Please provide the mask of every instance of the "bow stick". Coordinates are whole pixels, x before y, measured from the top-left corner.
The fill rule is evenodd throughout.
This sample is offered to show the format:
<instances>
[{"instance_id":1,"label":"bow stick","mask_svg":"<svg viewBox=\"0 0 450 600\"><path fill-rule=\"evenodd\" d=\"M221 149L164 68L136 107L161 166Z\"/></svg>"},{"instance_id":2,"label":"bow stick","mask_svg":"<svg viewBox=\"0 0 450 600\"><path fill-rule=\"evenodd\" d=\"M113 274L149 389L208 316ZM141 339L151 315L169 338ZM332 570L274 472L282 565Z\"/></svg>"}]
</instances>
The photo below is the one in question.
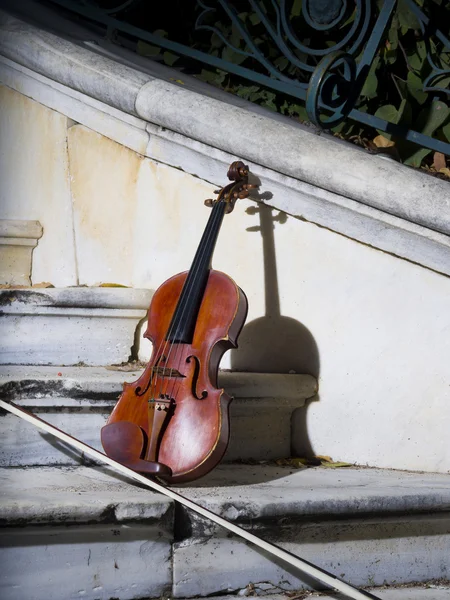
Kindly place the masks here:
<instances>
[{"instance_id":1,"label":"bow stick","mask_svg":"<svg viewBox=\"0 0 450 600\"><path fill-rule=\"evenodd\" d=\"M140 483L177 501L188 508L257 546L265 551L329 587L343 593L349 598L356 600L364 600L368 598L374 600L381 600L377 597L366 591L358 589L326 571L268 542L232 523L168 488L135 472L86 444L12 403L6 403L0 399L0 407L10 412L41 429L53 435L78 450L95 459L108 465L117 471Z\"/></svg>"}]
</instances>

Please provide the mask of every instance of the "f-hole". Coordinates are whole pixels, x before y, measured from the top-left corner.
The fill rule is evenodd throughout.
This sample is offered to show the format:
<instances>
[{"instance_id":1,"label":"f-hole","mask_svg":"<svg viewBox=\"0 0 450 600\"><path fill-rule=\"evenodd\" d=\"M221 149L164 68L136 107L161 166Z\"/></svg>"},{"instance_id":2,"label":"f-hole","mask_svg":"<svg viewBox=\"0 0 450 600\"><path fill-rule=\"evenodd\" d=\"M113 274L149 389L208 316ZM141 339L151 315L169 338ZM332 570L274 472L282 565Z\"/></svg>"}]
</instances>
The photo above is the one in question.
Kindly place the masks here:
<instances>
[{"instance_id":1,"label":"f-hole","mask_svg":"<svg viewBox=\"0 0 450 600\"><path fill-rule=\"evenodd\" d=\"M165 355L161 355L157 360L154 365L149 369L150 375L149 379L143 390L140 385L136 387L135 391L135 395L139 397L143 396L148 390L152 386L153 380L157 375L157 369L160 365L162 363L167 360Z\"/></svg>"},{"instance_id":2,"label":"f-hole","mask_svg":"<svg viewBox=\"0 0 450 600\"><path fill-rule=\"evenodd\" d=\"M208 392L205 390L203 390L200 397L197 391L197 387L200 370L200 363L199 358L194 355L190 355L192 356L187 357L186 362L190 363L193 358L195 363L194 368L194 372L192 380L192 392L194 397L199 400L203 400L208 396Z\"/></svg>"}]
</instances>

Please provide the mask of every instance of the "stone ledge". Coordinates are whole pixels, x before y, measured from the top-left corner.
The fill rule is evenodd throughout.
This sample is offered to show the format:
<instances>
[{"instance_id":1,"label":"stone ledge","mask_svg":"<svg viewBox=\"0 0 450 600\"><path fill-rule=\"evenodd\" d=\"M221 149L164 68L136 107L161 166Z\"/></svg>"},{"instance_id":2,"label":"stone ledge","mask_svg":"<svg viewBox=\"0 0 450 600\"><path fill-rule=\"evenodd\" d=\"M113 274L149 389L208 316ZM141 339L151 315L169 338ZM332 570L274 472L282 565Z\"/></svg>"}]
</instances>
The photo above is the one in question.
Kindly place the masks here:
<instances>
[{"instance_id":1,"label":"stone ledge","mask_svg":"<svg viewBox=\"0 0 450 600\"><path fill-rule=\"evenodd\" d=\"M128 371L91 367L44 367L11 365L0 367L0 391L3 397L11 400L33 412L37 412L46 420L101 451L100 432L121 393L124 381L134 382L143 371L138 368ZM230 442L224 460L248 459L263 460L289 456L291 451L291 418L294 410L304 405L306 399L317 393L317 381L310 375L225 372L219 372L219 382L234 399L230 409ZM44 437L37 431L30 431L28 425L10 414L0 418L0 427L3 443L0 452L0 466L25 466L54 464L65 465L79 464L80 458Z\"/></svg>"},{"instance_id":2,"label":"stone ledge","mask_svg":"<svg viewBox=\"0 0 450 600\"><path fill-rule=\"evenodd\" d=\"M296 470L291 468L267 465L250 466L246 465L221 465L194 484L181 486L189 498L231 521L251 524L254 519L286 518L299 520L345 516L349 518L358 518L384 514L410 515L430 512L439 513L450 513L450 475L436 474L422 474L384 469L358 468L307 468Z\"/></svg>"},{"instance_id":3,"label":"stone ledge","mask_svg":"<svg viewBox=\"0 0 450 600\"><path fill-rule=\"evenodd\" d=\"M5 364L37 364L70 365L80 363L91 365L118 363L129 360L135 340L136 330L140 321L145 318L152 295L152 291L127 288L108 288L49 288L44 290L28 289L16 290L12 289L0 290L0 303L2 311L1 332L3 343L0 353L0 363Z\"/></svg>"},{"instance_id":4,"label":"stone ledge","mask_svg":"<svg viewBox=\"0 0 450 600\"><path fill-rule=\"evenodd\" d=\"M18 220L0 219L0 237L13 238L28 238L38 240L42 235L43 229L39 221L25 220Z\"/></svg>"},{"instance_id":5,"label":"stone ledge","mask_svg":"<svg viewBox=\"0 0 450 600\"><path fill-rule=\"evenodd\" d=\"M24 289L12 289L0 290L0 305L10 311L21 310L15 307L25 306L62 307L66 308L121 309L147 311L153 294L151 290L117 287L70 287L68 288L54 288L38 289L34 288Z\"/></svg>"},{"instance_id":6,"label":"stone ledge","mask_svg":"<svg viewBox=\"0 0 450 600\"><path fill-rule=\"evenodd\" d=\"M80 467L76 468L64 467L41 467L21 469L0 469L1 493L0 520L6 526L43 524L56 525L103 523L122 523L137 520L144 523L157 522L164 520L170 525L172 520L172 501L162 495L140 488L125 481L118 475L107 469Z\"/></svg>"},{"instance_id":7,"label":"stone ledge","mask_svg":"<svg viewBox=\"0 0 450 600\"><path fill-rule=\"evenodd\" d=\"M83 398L98 397L98 395L117 396L121 391L123 383L135 381L142 373L143 368L132 364L124 367L65 367L25 365L0 365L0 388L4 392L8 387L8 398L12 400L23 399L28 406L35 406L34 401L52 397ZM219 371L219 384L225 388L230 395L245 399L282 399L294 401L291 407L298 406L299 398L306 399L315 395L318 390L316 379L310 375L293 374L252 373L232 371Z\"/></svg>"}]
</instances>

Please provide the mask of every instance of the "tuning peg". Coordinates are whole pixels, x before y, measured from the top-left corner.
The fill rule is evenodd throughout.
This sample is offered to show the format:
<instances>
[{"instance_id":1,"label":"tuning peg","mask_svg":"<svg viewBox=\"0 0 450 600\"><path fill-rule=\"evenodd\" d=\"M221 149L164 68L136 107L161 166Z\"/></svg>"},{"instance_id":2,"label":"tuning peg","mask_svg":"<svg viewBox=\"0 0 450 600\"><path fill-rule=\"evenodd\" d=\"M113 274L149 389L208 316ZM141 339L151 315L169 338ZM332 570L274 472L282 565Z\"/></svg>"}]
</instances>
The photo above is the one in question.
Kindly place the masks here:
<instances>
[{"instance_id":1,"label":"tuning peg","mask_svg":"<svg viewBox=\"0 0 450 600\"><path fill-rule=\"evenodd\" d=\"M206 199L204 202L204 205L211 208L214 204L214 200L210 199Z\"/></svg>"}]
</instances>

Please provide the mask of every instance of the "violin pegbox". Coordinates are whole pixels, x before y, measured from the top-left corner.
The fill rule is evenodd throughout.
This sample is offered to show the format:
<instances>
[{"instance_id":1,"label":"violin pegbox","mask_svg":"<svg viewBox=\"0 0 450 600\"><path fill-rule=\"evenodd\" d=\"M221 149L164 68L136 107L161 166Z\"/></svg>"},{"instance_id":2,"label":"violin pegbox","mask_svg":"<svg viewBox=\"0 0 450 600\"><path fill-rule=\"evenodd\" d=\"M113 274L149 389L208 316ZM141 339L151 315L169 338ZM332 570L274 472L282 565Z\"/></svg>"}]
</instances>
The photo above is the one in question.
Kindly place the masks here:
<instances>
[{"instance_id":1,"label":"violin pegbox","mask_svg":"<svg viewBox=\"0 0 450 600\"><path fill-rule=\"evenodd\" d=\"M211 207L220 202L226 203L226 214L230 213L234 208L235 202L239 199L247 198L250 193L251 189L258 187L248 183L249 168L241 161L235 161L230 166L227 175L232 182L220 190L216 190L214 193L219 194L217 200L208 199L204 202L206 206Z\"/></svg>"}]
</instances>

